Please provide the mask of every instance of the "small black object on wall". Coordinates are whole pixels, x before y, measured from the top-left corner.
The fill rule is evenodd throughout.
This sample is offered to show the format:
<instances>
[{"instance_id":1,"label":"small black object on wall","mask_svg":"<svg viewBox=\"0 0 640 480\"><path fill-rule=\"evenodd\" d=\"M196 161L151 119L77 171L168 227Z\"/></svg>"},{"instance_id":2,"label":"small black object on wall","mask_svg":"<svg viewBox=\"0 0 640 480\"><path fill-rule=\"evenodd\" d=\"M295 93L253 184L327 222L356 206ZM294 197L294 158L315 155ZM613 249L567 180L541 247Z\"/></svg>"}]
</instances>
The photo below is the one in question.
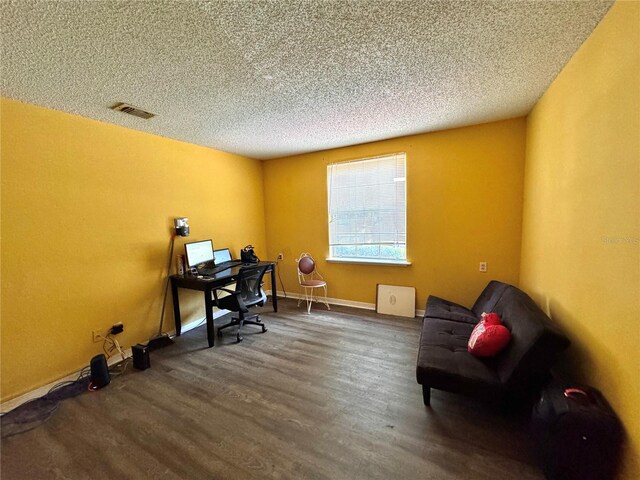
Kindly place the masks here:
<instances>
[{"instance_id":1,"label":"small black object on wall","mask_svg":"<svg viewBox=\"0 0 640 480\"><path fill-rule=\"evenodd\" d=\"M132 347L133 359L133 367L139 370L144 370L150 367L150 362L149 349L146 345L138 344Z\"/></svg>"},{"instance_id":2,"label":"small black object on wall","mask_svg":"<svg viewBox=\"0 0 640 480\"><path fill-rule=\"evenodd\" d=\"M188 223L188 217L179 217L174 219L174 225L176 234L180 236L185 237L189 236L190 230Z\"/></svg>"},{"instance_id":3,"label":"small black object on wall","mask_svg":"<svg viewBox=\"0 0 640 480\"><path fill-rule=\"evenodd\" d=\"M104 354L100 354L93 357L90 362L91 378L89 389L94 390L102 388L110 383L110 374L108 368L106 357Z\"/></svg>"}]
</instances>

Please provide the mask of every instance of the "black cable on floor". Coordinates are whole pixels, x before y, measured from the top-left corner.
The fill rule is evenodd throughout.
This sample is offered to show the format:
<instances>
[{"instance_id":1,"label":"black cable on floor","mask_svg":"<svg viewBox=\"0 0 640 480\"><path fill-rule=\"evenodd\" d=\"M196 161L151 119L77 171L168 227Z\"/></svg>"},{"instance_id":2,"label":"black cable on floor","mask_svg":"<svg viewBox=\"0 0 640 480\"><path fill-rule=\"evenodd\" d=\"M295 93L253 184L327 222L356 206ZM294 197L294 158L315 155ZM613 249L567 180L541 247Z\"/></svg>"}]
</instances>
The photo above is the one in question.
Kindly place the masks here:
<instances>
[{"instance_id":1,"label":"black cable on floor","mask_svg":"<svg viewBox=\"0 0 640 480\"><path fill-rule=\"evenodd\" d=\"M58 408L61 401L67 398L75 397L81 393L86 392L90 381L88 367L85 367L80 373L77 379L68 381L61 382L53 386L46 394L41 397L30 400L8 412L4 413L0 419L1 433L2 438L8 437L31 430L41 425L49 419Z\"/></svg>"}]
</instances>

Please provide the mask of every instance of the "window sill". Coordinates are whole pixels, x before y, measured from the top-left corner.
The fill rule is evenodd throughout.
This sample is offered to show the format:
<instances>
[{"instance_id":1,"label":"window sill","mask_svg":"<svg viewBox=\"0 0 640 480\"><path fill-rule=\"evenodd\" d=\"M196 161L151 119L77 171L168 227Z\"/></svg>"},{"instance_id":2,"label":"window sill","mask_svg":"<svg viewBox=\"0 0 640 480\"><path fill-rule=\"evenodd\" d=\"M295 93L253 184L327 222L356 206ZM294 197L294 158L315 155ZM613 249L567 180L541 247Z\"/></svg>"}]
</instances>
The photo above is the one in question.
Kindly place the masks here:
<instances>
[{"instance_id":1,"label":"window sill","mask_svg":"<svg viewBox=\"0 0 640 480\"><path fill-rule=\"evenodd\" d=\"M353 258L330 257L325 260L331 263L337 263L360 264L367 265L390 266L410 266L411 262L404 260L391 260L375 259Z\"/></svg>"}]
</instances>

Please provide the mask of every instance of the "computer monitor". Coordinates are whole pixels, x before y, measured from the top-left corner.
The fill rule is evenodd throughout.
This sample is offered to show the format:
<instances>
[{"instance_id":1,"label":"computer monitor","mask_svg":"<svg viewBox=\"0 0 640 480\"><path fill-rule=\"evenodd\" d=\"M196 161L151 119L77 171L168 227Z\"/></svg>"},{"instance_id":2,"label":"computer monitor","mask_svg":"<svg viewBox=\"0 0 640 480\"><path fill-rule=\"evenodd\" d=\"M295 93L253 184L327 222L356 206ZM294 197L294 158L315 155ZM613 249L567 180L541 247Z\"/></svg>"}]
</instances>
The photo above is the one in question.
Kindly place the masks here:
<instances>
[{"instance_id":1,"label":"computer monitor","mask_svg":"<svg viewBox=\"0 0 640 480\"><path fill-rule=\"evenodd\" d=\"M211 239L206 240L195 242L185 243L186 264L189 269L208 262L213 263L214 259L213 244Z\"/></svg>"},{"instance_id":2,"label":"computer monitor","mask_svg":"<svg viewBox=\"0 0 640 480\"><path fill-rule=\"evenodd\" d=\"M214 257L216 265L231 261L232 259L231 253L229 248L223 248L225 249L220 249L214 250Z\"/></svg>"}]
</instances>

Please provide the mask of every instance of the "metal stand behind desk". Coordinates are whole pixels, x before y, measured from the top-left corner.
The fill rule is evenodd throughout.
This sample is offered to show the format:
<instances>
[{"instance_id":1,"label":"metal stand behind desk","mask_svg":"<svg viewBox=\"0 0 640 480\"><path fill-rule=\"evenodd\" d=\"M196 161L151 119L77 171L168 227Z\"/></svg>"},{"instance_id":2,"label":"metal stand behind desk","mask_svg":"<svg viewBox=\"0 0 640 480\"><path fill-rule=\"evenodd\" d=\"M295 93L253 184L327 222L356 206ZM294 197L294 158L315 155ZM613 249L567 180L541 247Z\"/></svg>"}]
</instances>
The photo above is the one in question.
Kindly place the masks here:
<instances>
[{"instance_id":1,"label":"metal stand behind desk","mask_svg":"<svg viewBox=\"0 0 640 480\"><path fill-rule=\"evenodd\" d=\"M233 283L243 265L236 265L220 272L215 275L202 278L198 278L189 274L181 275L174 275L170 276L173 301L174 316L176 335L180 337L182 327L179 300L178 288L190 289L204 292L208 346L213 347L215 343L214 327L212 289ZM275 262L267 261L261 261L258 265L269 265L267 272L271 272L271 284L272 290L271 299L274 311L277 312L277 302L276 279L275 270L276 266Z\"/></svg>"}]
</instances>

